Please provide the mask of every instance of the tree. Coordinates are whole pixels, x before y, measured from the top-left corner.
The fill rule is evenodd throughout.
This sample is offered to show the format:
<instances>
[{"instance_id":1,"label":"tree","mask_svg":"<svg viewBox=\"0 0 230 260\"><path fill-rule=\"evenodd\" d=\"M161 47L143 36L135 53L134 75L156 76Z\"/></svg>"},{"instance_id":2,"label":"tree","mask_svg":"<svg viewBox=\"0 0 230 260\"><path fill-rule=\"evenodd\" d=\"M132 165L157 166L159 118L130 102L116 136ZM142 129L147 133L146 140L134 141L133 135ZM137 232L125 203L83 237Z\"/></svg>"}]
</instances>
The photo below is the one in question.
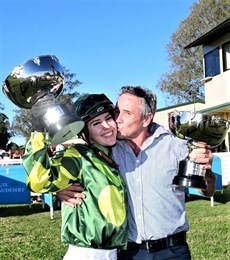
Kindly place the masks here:
<instances>
[{"instance_id":1,"label":"tree","mask_svg":"<svg viewBox=\"0 0 230 260\"><path fill-rule=\"evenodd\" d=\"M8 150L14 151L18 149L21 149L21 147L19 147L16 143L12 142L8 143L6 148L8 152Z\"/></svg>"},{"instance_id":2,"label":"tree","mask_svg":"<svg viewBox=\"0 0 230 260\"><path fill-rule=\"evenodd\" d=\"M12 124L11 129L15 135L21 136L28 140L30 136L30 134L32 130L32 126L30 110L28 109L24 109L20 108L20 109L13 110L16 114L13 119L13 123ZM79 93L74 89L78 86L82 83L80 81L75 79L76 74L74 73L70 73L68 69L64 67L65 84L63 92L57 99L59 103L64 104L68 107L70 108L74 101L79 95Z\"/></svg>"},{"instance_id":3,"label":"tree","mask_svg":"<svg viewBox=\"0 0 230 260\"><path fill-rule=\"evenodd\" d=\"M9 123L8 118L4 113L0 113L0 148L5 149L6 149L6 146L9 140L12 136L12 135L9 131Z\"/></svg>"},{"instance_id":4,"label":"tree","mask_svg":"<svg viewBox=\"0 0 230 260\"><path fill-rule=\"evenodd\" d=\"M229 0L199 0L198 2L193 4L191 8L191 14L184 20L180 24L178 29L171 37L171 41L167 46L168 58L171 64L170 71L162 75L157 85L160 90L165 93L169 104L179 104L192 101L196 99L204 100L204 89L201 80L203 77L202 48L200 46L189 49L183 49L187 45L212 29L225 20L230 17L230 7Z\"/></svg>"}]
</instances>

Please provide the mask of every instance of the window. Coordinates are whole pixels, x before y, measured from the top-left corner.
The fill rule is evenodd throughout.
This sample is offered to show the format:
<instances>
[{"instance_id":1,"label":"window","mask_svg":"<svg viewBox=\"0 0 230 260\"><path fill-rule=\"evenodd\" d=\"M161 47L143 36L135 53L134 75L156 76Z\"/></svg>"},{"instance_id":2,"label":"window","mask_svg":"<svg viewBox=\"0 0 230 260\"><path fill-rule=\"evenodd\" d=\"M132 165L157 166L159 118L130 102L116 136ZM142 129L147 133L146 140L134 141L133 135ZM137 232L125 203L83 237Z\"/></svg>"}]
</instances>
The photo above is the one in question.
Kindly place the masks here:
<instances>
[{"instance_id":1,"label":"window","mask_svg":"<svg viewBox=\"0 0 230 260\"><path fill-rule=\"evenodd\" d=\"M219 48L217 48L208 53L204 56L205 62L205 77L211 77L220 74L220 67L219 52Z\"/></svg>"},{"instance_id":2,"label":"window","mask_svg":"<svg viewBox=\"0 0 230 260\"><path fill-rule=\"evenodd\" d=\"M230 69L230 42L228 42L224 44L223 47L223 70L226 71Z\"/></svg>"}]
</instances>

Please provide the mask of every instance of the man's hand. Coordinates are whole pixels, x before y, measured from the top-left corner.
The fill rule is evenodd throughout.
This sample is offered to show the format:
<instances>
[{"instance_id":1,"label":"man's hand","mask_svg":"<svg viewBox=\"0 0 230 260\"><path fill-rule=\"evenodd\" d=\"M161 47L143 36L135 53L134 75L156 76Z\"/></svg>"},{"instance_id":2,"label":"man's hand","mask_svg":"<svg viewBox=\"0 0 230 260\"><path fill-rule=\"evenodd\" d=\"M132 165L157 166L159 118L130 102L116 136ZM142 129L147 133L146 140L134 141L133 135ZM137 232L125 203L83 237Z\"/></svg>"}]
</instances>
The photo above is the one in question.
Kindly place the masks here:
<instances>
[{"instance_id":1,"label":"man's hand","mask_svg":"<svg viewBox=\"0 0 230 260\"><path fill-rule=\"evenodd\" d=\"M206 190L204 190L198 189L198 190L202 195L210 197L214 195L216 184L216 178L215 174L211 171L213 158L213 155L210 149L210 146L202 142L195 142L197 143L193 143L192 151L189 155L189 159L195 162L200 164L201 169L206 170L205 177L206 182L207 186Z\"/></svg>"},{"instance_id":2,"label":"man's hand","mask_svg":"<svg viewBox=\"0 0 230 260\"><path fill-rule=\"evenodd\" d=\"M205 170L207 169L211 169L212 167L213 154L212 153L210 149L210 146L205 143L201 142L193 142L192 147L192 151L188 154L190 160L195 162L201 164L201 169Z\"/></svg>"},{"instance_id":3,"label":"man's hand","mask_svg":"<svg viewBox=\"0 0 230 260\"><path fill-rule=\"evenodd\" d=\"M80 205L84 202L81 201L87 196L83 193L84 189L81 187L80 183L76 183L71 186L67 188L64 190L58 192L57 195L59 199L60 200L66 205L71 207L75 207L76 205Z\"/></svg>"}]
</instances>

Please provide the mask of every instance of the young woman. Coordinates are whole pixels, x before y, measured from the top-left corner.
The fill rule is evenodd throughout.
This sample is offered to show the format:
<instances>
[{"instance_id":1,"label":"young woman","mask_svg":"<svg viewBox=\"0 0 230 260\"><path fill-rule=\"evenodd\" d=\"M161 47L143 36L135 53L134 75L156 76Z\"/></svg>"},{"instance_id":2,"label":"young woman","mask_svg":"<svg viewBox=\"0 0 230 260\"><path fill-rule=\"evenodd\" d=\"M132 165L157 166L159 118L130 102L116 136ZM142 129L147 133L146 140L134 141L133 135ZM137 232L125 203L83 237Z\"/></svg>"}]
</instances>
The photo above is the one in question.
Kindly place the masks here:
<instances>
[{"instance_id":1,"label":"young woman","mask_svg":"<svg viewBox=\"0 0 230 260\"><path fill-rule=\"evenodd\" d=\"M75 102L72 111L82 118L85 123L84 127L80 134L85 143L74 144L54 157L50 158L46 151L49 142L45 139L45 134L41 132L33 132L30 139L27 144L24 159L24 165L27 172L27 187L32 191L41 193L52 192L56 192L66 188L74 183L79 182L84 188L85 198L81 205L77 207L69 207L63 204L62 207L62 240L64 244L69 245L68 250L64 258L65 260L82 259L117 259L117 249L125 249L127 240L127 226L125 185L120 175L116 164L109 156L111 147L116 144L117 127L114 118L114 107L111 101L103 94L96 94L94 95L84 95Z\"/></svg>"}]
</instances>

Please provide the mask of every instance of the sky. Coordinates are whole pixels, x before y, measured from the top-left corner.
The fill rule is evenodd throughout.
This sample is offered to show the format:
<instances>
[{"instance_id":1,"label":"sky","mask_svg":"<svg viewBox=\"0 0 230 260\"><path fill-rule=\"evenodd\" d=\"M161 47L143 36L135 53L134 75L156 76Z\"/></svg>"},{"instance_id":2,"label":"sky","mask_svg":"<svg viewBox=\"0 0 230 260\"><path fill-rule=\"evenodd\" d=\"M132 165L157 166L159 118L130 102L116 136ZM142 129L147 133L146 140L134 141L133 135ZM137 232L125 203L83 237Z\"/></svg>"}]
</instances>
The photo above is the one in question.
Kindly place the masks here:
<instances>
[{"instance_id":1,"label":"sky","mask_svg":"<svg viewBox=\"0 0 230 260\"><path fill-rule=\"evenodd\" d=\"M2 93L2 86L7 76L12 72L13 68L32 58L42 55L55 55L63 66L70 70L82 84L77 87L78 93L105 93L115 104L119 90L124 85L142 86L153 90L158 95L158 109L166 106L164 95L156 86L162 75L170 70L170 64L168 60L167 46L170 42L172 34L179 28L180 24L191 12L191 5L198 1L190 0L19 0L0 0L0 81L1 85L0 94L0 102L5 106L3 111L12 123L15 114L13 110L18 108ZM22 138L14 137L10 141L15 142L19 145L23 145L26 141Z\"/></svg>"}]
</instances>

